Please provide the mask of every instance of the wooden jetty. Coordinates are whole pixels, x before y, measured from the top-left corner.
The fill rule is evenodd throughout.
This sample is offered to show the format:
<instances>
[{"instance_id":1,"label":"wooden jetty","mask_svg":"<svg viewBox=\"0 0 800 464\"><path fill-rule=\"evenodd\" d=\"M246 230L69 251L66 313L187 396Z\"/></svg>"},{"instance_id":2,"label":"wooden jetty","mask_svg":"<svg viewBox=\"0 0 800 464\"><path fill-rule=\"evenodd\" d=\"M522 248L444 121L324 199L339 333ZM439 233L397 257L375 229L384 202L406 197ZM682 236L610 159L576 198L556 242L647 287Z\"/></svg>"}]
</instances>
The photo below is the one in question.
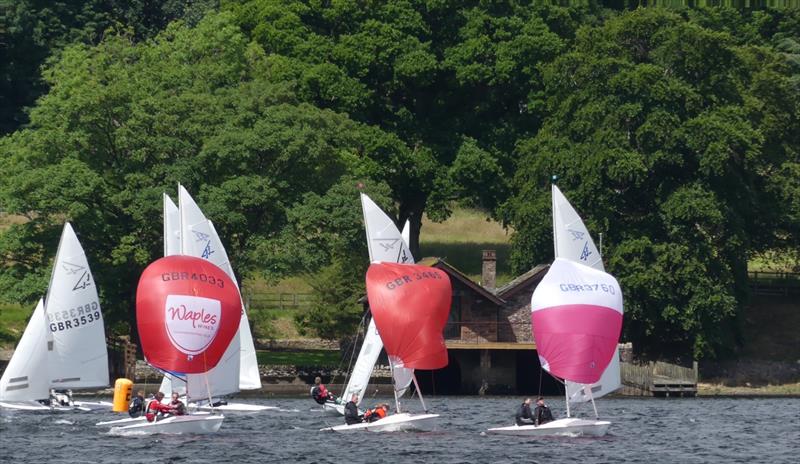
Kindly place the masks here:
<instances>
[{"instance_id":1,"label":"wooden jetty","mask_svg":"<svg viewBox=\"0 0 800 464\"><path fill-rule=\"evenodd\" d=\"M626 395L639 396L672 397L694 397L697 393L697 384L698 372L697 361L693 362L692 367L685 367L678 365L659 361L655 362L639 363L625 362L621 363L621 371L623 387L622 393Z\"/></svg>"}]
</instances>

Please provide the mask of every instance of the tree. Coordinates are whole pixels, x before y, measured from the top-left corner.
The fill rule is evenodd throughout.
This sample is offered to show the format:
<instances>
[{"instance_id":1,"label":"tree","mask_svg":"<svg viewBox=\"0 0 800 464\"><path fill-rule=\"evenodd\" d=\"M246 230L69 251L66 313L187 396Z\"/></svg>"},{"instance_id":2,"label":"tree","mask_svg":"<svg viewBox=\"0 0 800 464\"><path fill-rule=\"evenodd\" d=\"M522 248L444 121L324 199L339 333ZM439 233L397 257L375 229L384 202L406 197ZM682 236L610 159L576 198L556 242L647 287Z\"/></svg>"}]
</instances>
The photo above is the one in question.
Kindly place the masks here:
<instances>
[{"instance_id":1,"label":"tree","mask_svg":"<svg viewBox=\"0 0 800 464\"><path fill-rule=\"evenodd\" d=\"M208 217L214 221L237 271L247 273L261 269L260 252L289 222L288 211L311 194L324 195L383 136L381 131L350 120L347 116L299 102L287 82L268 79L273 66L259 45L248 42L227 14L211 14L193 28L176 22L151 42L137 43L125 35L111 35L94 47L80 45L66 48L61 59L45 73L51 89L32 110L30 127L0 140L0 169L5 173L0 182L0 208L7 212L26 215L29 220L0 233L0 248L5 264L0 270L0 294L4 299L27 300L43 292L62 221L72 221L87 252L110 324L132 322L135 287L141 269L161 254L161 193L174 191L179 181L193 193ZM383 142L387 158L405 149L393 139Z\"/></svg>"},{"instance_id":2,"label":"tree","mask_svg":"<svg viewBox=\"0 0 800 464\"><path fill-rule=\"evenodd\" d=\"M111 30L128 31L136 41L153 37L171 21L182 17L193 25L209 10L216 7L216 0L204 0L188 2L175 0L159 1L138 0L130 1L106 0L63 0L58 2L35 0L13 0L0 4L0 79L0 135L10 133L28 122L26 108L32 106L35 100L47 91L47 82L42 78L41 70L48 60L56 60L64 48L73 43L96 44Z\"/></svg>"},{"instance_id":3,"label":"tree","mask_svg":"<svg viewBox=\"0 0 800 464\"><path fill-rule=\"evenodd\" d=\"M379 1L364 9L354 2L315 3L296 0L253 0L223 3L222 10L231 11L246 34L263 46L272 61L279 62L282 77L292 82L298 98L318 106L348 113L352 118L390 133L411 149L390 153L381 149L366 154L375 162L370 177L388 184L398 208L397 225L411 220L411 251L416 254L423 212L439 220L447 217L452 200L462 200L492 211L509 194L505 180L514 170L515 160L510 156L517 136L534 134L541 119L541 77L537 66L556 57L573 34L583 10L516 4L472 2L454 4L399 0ZM490 178L494 188L483 188Z\"/></svg>"},{"instance_id":4,"label":"tree","mask_svg":"<svg viewBox=\"0 0 800 464\"><path fill-rule=\"evenodd\" d=\"M736 314L747 298L746 263L750 254L775 246L798 246L796 211L787 195L796 183L787 177L797 164L797 133L787 129L798 124L798 92L791 93L791 75L782 57L766 46L737 45L730 35L705 28L673 13L657 9L640 9L607 21L602 26L581 28L573 49L542 68L549 115L537 136L519 143L519 170L515 181L516 193L506 205L507 220L515 227L513 261L518 271L550 259L551 241L547 186L551 175L557 174L562 189L582 215L592 233L604 233L604 257L610 271L619 278L626 294L625 336L644 354L710 356L727 353L735 344Z\"/></svg>"}]
</instances>

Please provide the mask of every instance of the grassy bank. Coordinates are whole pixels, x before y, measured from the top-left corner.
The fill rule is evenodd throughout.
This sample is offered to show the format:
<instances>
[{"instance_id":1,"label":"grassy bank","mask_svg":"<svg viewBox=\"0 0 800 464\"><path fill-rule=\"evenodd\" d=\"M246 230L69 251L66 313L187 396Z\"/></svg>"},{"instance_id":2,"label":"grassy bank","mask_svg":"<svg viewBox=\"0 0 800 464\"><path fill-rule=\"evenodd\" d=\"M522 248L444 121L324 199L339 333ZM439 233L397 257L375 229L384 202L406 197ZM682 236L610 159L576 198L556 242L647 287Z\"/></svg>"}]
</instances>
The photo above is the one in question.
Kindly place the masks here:
<instances>
[{"instance_id":1,"label":"grassy bank","mask_svg":"<svg viewBox=\"0 0 800 464\"><path fill-rule=\"evenodd\" d=\"M28 320L35 308L14 304L0 303L0 347L4 347L9 348L13 347L22 335Z\"/></svg>"},{"instance_id":2,"label":"grassy bank","mask_svg":"<svg viewBox=\"0 0 800 464\"><path fill-rule=\"evenodd\" d=\"M777 385L758 386L756 387L740 386L732 387L719 384L698 383L698 396L793 396L800 397L800 383Z\"/></svg>"},{"instance_id":3,"label":"grassy bank","mask_svg":"<svg viewBox=\"0 0 800 464\"><path fill-rule=\"evenodd\" d=\"M326 367L334 368L339 366L341 360L340 351L324 350L309 350L307 351L261 351L257 352L258 363L264 365L282 365L303 366Z\"/></svg>"}]
</instances>

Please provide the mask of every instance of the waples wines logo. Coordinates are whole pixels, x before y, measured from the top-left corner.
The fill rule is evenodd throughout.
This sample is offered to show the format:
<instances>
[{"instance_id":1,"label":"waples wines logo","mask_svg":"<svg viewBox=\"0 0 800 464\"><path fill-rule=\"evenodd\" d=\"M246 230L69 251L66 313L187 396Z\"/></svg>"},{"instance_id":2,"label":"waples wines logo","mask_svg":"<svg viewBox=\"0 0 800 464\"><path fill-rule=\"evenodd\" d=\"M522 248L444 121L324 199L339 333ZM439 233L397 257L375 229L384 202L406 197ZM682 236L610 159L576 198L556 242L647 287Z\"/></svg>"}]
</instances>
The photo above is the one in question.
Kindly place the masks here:
<instances>
[{"instance_id":1,"label":"waples wines logo","mask_svg":"<svg viewBox=\"0 0 800 464\"><path fill-rule=\"evenodd\" d=\"M165 323L167 333L172 344L180 351L188 355L188 359L206 350L213 341L220 326L221 314L221 304L219 300L187 295L175 295L169 294L166 299L165 306Z\"/></svg>"}]
</instances>

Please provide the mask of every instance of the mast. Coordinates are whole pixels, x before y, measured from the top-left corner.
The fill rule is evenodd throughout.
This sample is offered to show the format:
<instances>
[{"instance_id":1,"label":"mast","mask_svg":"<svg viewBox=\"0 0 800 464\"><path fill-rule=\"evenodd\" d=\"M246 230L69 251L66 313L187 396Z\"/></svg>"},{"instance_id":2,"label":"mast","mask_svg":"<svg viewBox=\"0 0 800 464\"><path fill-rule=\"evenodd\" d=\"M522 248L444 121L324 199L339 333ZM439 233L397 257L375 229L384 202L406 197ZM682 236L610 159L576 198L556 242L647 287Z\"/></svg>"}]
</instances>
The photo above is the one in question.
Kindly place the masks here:
<instances>
[{"instance_id":1,"label":"mast","mask_svg":"<svg viewBox=\"0 0 800 464\"><path fill-rule=\"evenodd\" d=\"M428 408L426 407L422 393L417 381L416 376L415 374L412 374L412 379L419 397L425 413L428 413Z\"/></svg>"},{"instance_id":2,"label":"mast","mask_svg":"<svg viewBox=\"0 0 800 464\"><path fill-rule=\"evenodd\" d=\"M401 406L399 398L397 394L396 383L395 384L394 374L394 370L393 365L390 360L389 364L390 368L390 372L392 376L392 382L393 392L395 400L396 406L396 413L401 413Z\"/></svg>"}]
</instances>

